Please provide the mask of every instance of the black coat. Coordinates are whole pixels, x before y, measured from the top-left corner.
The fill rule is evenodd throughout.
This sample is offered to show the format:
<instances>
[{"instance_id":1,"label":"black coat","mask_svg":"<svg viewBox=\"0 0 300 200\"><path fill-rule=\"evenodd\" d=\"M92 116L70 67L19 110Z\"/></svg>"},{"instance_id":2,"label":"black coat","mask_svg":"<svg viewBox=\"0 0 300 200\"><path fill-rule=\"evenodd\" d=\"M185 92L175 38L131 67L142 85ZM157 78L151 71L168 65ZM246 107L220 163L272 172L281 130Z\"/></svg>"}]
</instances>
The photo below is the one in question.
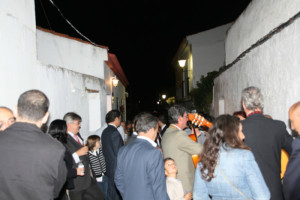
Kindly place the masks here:
<instances>
[{"instance_id":1,"label":"black coat","mask_svg":"<svg viewBox=\"0 0 300 200\"><path fill-rule=\"evenodd\" d=\"M77 176L77 177L73 179L75 188L72 190L77 191L81 191L88 188L90 186L91 182L90 170L89 165L89 160L88 155L84 155L79 157L83 164L84 164L85 172L84 171L85 175L83 176ZM74 139L70 136L68 134L67 140L67 144L65 144L66 147L69 151L72 154L81 148L82 148L82 145L81 145ZM73 159L73 168L77 168L76 164Z\"/></svg>"},{"instance_id":2,"label":"black coat","mask_svg":"<svg viewBox=\"0 0 300 200\"><path fill-rule=\"evenodd\" d=\"M57 196L66 180L67 174L66 166L64 161L65 147L60 143L49 135L44 133L34 124L24 123L17 122L0 134L0 161L1 165L0 170L0 180L1 184L0 191L0 199L18 200L23 199L37 200L44 199L50 200Z\"/></svg>"},{"instance_id":3,"label":"black coat","mask_svg":"<svg viewBox=\"0 0 300 200\"><path fill-rule=\"evenodd\" d=\"M271 193L271 200L283 200L283 196L281 180L280 176L281 168L281 149L286 150L290 155L291 149L292 138L287 132L285 124L281 121L265 118L261 113L257 113L249 116L246 120L242 121L243 128L242 130L245 136L245 142L251 149L253 153L267 185Z\"/></svg>"},{"instance_id":4,"label":"black coat","mask_svg":"<svg viewBox=\"0 0 300 200\"><path fill-rule=\"evenodd\" d=\"M102 145L103 154L106 162L106 172L108 179L108 183L107 200L116 200L121 199L121 197L115 186L114 181L114 176L116 168L117 162L117 157L119 149L123 146L123 141L121 136L117 128L111 125L108 125L108 127L104 129L102 135L101 139Z\"/></svg>"},{"instance_id":5,"label":"black coat","mask_svg":"<svg viewBox=\"0 0 300 200\"><path fill-rule=\"evenodd\" d=\"M292 146L292 151L283 180L283 188L284 192L285 200L299 200L300 198L300 194L299 190L300 186L300 172L299 168L300 164L300 137L298 137L293 141Z\"/></svg>"},{"instance_id":6,"label":"black coat","mask_svg":"<svg viewBox=\"0 0 300 200\"><path fill-rule=\"evenodd\" d=\"M165 125L163 129L162 129L160 133L161 137L162 138L165 132L169 126L167 125Z\"/></svg>"}]
</instances>

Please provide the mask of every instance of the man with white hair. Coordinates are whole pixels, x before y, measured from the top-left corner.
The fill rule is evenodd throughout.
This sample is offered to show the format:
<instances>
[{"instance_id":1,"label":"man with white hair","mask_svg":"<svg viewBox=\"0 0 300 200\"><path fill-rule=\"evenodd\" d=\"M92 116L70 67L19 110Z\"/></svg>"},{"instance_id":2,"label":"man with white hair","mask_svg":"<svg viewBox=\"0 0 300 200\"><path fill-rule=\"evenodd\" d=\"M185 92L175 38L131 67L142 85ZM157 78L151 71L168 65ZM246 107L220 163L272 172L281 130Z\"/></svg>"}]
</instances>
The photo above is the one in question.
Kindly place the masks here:
<instances>
[{"instance_id":1,"label":"man with white hair","mask_svg":"<svg viewBox=\"0 0 300 200\"><path fill-rule=\"evenodd\" d=\"M285 124L281 121L270 119L265 117L262 112L263 112L264 103L263 102L263 96L259 88L251 86L247 88L242 91L242 105L245 112L247 116L247 118L241 122L243 126L243 132L245 136L245 142L251 149L253 153L261 171L267 185L271 193L271 200L284 200L281 181L280 177L281 167L281 149L284 149L289 155L291 152L291 148L292 138L287 132Z\"/></svg>"}]
</instances>

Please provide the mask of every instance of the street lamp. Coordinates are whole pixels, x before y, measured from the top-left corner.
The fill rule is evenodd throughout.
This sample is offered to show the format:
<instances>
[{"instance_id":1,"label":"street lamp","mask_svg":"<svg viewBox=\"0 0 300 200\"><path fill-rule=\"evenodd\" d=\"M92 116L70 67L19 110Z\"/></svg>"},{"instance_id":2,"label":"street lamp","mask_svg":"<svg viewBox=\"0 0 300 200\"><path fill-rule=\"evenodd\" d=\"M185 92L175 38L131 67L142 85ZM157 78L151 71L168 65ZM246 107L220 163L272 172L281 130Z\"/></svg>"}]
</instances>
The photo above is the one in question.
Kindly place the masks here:
<instances>
[{"instance_id":1,"label":"street lamp","mask_svg":"<svg viewBox=\"0 0 300 200\"><path fill-rule=\"evenodd\" d=\"M184 99L185 95L185 91L187 95L189 91L189 87L188 83L189 84L188 80L189 78L187 72L188 74L188 69L186 70L184 70L186 64L186 60L184 59L180 59L182 60L178 60L179 65L182 69L182 96ZM186 91L185 89L186 86Z\"/></svg>"},{"instance_id":2,"label":"street lamp","mask_svg":"<svg viewBox=\"0 0 300 200\"><path fill-rule=\"evenodd\" d=\"M178 60L179 66L183 68L185 66L186 62L186 60L184 59L180 59L182 60Z\"/></svg>"},{"instance_id":3,"label":"street lamp","mask_svg":"<svg viewBox=\"0 0 300 200\"><path fill-rule=\"evenodd\" d=\"M162 96L162 99L166 99L166 95L164 93Z\"/></svg>"},{"instance_id":4,"label":"street lamp","mask_svg":"<svg viewBox=\"0 0 300 200\"><path fill-rule=\"evenodd\" d=\"M117 87L119 80L115 77L117 76L113 77L112 78L112 83L114 87Z\"/></svg>"}]
</instances>

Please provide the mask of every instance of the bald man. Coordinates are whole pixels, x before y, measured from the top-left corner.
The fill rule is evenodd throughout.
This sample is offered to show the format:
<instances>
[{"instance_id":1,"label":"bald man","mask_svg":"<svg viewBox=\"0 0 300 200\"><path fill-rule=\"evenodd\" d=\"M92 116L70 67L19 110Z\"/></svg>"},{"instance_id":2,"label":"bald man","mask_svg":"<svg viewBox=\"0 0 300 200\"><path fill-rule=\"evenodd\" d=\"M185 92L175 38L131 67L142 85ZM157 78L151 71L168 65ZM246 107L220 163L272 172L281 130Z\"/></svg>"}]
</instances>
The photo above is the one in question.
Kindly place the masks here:
<instances>
[{"instance_id":1,"label":"bald man","mask_svg":"<svg viewBox=\"0 0 300 200\"><path fill-rule=\"evenodd\" d=\"M283 181L283 188L285 199L286 200L296 200L300 199L300 191L299 193L300 184L300 137L297 137L292 143L292 152L288 163L287 168ZM292 106L289 111L289 117L291 124L291 129L296 131L299 136L300 132L300 101L299 101Z\"/></svg>"},{"instance_id":2,"label":"bald man","mask_svg":"<svg viewBox=\"0 0 300 200\"><path fill-rule=\"evenodd\" d=\"M9 108L5 107L0 107L0 131L3 131L15 122L15 118L12 111Z\"/></svg>"}]
</instances>

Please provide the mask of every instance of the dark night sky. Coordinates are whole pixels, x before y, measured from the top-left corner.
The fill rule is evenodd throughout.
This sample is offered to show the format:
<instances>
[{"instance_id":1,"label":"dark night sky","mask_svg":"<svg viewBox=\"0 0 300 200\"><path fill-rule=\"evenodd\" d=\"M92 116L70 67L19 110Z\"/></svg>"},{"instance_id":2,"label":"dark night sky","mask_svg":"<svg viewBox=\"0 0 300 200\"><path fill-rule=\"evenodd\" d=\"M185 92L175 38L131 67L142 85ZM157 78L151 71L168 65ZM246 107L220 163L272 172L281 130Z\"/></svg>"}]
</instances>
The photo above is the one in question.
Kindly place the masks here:
<instances>
[{"instance_id":1,"label":"dark night sky","mask_svg":"<svg viewBox=\"0 0 300 200\"><path fill-rule=\"evenodd\" d=\"M113 0L101 1L89 0L85 1L63 0L52 0L60 9L66 18L82 33L97 44L104 45L109 47L109 52L116 54L123 69L129 81L130 85L127 89L129 93L128 103L133 103L140 101L142 105L153 106L158 99L158 95L164 92L169 95L175 95L175 77L174 72L170 65L173 58L181 42L185 36L206 30L234 21L248 5L251 0L187 0L183 1L173 0ZM36 22L38 26L49 29L75 37L81 38L64 20L54 6L47 0L35 0L36 12Z\"/></svg>"}]
</instances>

